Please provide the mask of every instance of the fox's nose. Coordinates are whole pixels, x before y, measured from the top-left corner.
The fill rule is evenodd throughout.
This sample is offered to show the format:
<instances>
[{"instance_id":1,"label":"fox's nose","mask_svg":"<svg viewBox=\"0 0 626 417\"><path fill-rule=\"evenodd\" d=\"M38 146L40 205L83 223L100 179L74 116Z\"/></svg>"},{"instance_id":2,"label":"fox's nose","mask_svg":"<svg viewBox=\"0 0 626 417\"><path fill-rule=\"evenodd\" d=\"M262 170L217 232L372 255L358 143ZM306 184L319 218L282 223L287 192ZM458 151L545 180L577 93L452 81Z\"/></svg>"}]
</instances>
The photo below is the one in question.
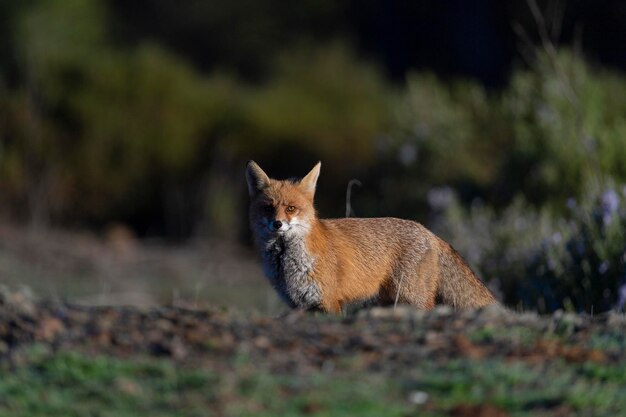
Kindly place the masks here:
<instances>
[{"instance_id":1,"label":"fox's nose","mask_svg":"<svg viewBox=\"0 0 626 417\"><path fill-rule=\"evenodd\" d=\"M282 226L282 222L279 220L275 220L272 224L272 228L275 230L279 230Z\"/></svg>"}]
</instances>

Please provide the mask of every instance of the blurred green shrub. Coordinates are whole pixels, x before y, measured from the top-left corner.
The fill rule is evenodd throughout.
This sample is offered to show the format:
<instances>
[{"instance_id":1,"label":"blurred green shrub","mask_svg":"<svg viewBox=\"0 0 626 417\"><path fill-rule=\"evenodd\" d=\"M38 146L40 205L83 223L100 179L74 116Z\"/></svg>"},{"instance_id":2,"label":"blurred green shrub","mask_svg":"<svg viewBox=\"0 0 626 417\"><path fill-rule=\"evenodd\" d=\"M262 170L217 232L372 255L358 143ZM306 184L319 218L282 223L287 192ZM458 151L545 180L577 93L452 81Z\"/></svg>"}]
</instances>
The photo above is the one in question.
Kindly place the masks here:
<instances>
[{"instance_id":1,"label":"blurred green shrub","mask_svg":"<svg viewBox=\"0 0 626 417\"><path fill-rule=\"evenodd\" d=\"M345 163L371 163L375 155L375 138L390 127L391 117L390 103L392 95L388 84L376 68L357 59L345 43L335 43L324 47L303 46L297 49L286 51L277 58L273 77L265 84L252 90L246 98L246 118L250 131L243 133L240 152L245 153L267 154L286 145L297 146L331 161Z\"/></svg>"},{"instance_id":2,"label":"blurred green shrub","mask_svg":"<svg viewBox=\"0 0 626 417\"><path fill-rule=\"evenodd\" d=\"M516 199L510 206L499 212L479 200L474 201L468 208L462 205L452 190L444 188L430 190L429 203L436 214L433 223L433 229L457 249L471 266L489 285L492 290L508 305L514 305L520 301L520 292L529 279L527 272L530 263L535 257L538 249L544 239L553 236L558 226L544 209L540 213L521 198Z\"/></svg>"},{"instance_id":3,"label":"blurred green shrub","mask_svg":"<svg viewBox=\"0 0 626 417\"><path fill-rule=\"evenodd\" d=\"M294 50L288 50L277 57L272 77L262 85L250 87L243 100L244 116L241 128L232 134L232 153L242 159L255 158L278 177L304 175L317 160L323 160L322 192L318 193L317 204L327 216L343 213L346 183L352 178L367 176L378 160L378 140L391 127L393 103L396 93L375 66L359 60L345 43L337 42L324 46L304 45Z\"/></svg>"},{"instance_id":4,"label":"blurred green shrub","mask_svg":"<svg viewBox=\"0 0 626 417\"><path fill-rule=\"evenodd\" d=\"M388 175L380 177L379 185L385 210L409 217L435 212L434 229L459 250L506 304L546 312L561 308L591 312L605 311L614 307L622 308L626 302L626 277L624 267L626 246L623 190L611 184L626 184L624 161L626 157L626 77L593 68L571 53L563 51L557 56L539 55L534 67L513 72L510 85L505 91L488 93L470 82L444 83L431 76L416 75L409 79L407 93L398 108L396 130L387 138L384 158L381 163Z\"/></svg>"},{"instance_id":5,"label":"blurred green shrub","mask_svg":"<svg viewBox=\"0 0 626 417\"><path fill-rule=\"evenodd\" d=\"M188 222L188 233L200 224L204 233L238 235L243 193L241 167L247 158L290 161L291 168L301 163L301 153L325 160L328 166L361 167L375 158L375 139L390 123L390 86L375 67L361 63L346 44L336 43L326 46L303 46L268 59L275 62L273 75L258 85L243 84L226 74L201 75L157 45L143 42L126 49L116 45L111 36L108 10L102 0L77 1L43 0L32 2L16 19L15 29L18 82L8 87L0 102L5 121L0 129L0 190L4 195L3 209L38 223L79 223L99 226L111 221L130 221L147 217L159 222Z\"/></svg>"},{"instance_id":6,"label":"blurred green shrub","mask_svg":"<svg viewBox=\"0 0 626 417\"><path fill-rule=\"evenodd\" d=\"M406 90L394 104L394 123L387 134L379 138L377 145L379 152L378 164L371 177L362 179L364 184L375 184L376 191L369 198L368 213L379 215L391 214L410 218L421 217L427 213L426 196L431 188L442 185L451 186L465 196L467 189L472 195L481 190L486 190L496 182L501 161L506 152L500 144L511 137L507 135L485 135L491 112L497 111L492 100L483 88L471 82L461 81L446 83L429 74L413 74L408 78ZM489 126L495 132L497 126Z\"/></svg>"},{"instance_id":7,"label":"blurred green shrub","mask_svg":"<svg viewBox=\"0 0 626 417\"><path fill-rule=\"evenodd\" d=\"M578 201L571 199L568 205L571 211L570 217L553 237L544 241L538 251L536 258L530 263L528 271L533 280L533 285L527 295L530 299L540 296L544 297L549 307L568 307L589 312L598 311L605 311L613 307L623 308L626 300L626 222L626 187L604 186L597 185Z\"/></svg>"},{"instance_id":8,"label":"blurred green shrub","mask_svg":"<svg viewBox=\"0 0 626 417\"><path fill-rule=\"evenodd\" d=\"M14 205L42 221L75 219L102 222L144 211L155 194L167 194L170 188L177 188L202 164L214 157L209 152L216 135L230 119L237 97L236 87L227 76L202 77L178 59L155 45L143 44L129 50L114 47L105 34L107 15L103 3L96 0L71 2L48 0L34 3L16 23L16 53L20 68L21 83L9 91L0 104L6 111L1 159L2 188Z\"/></svg>"},{"instance_id":9,"label":"blurred green shrub","mask_svg":"<svg viewBox=\"0 0 626 417\"><path fill-rule=\"evenodd\" d=\"M600 173L622 181L626 180L626 99L626 77L591 67L574 54L563 50L557 57L539 54L533 67L514 71L508 88L500 92L488 92L471 82L444 83L431 76L415 75L409 78L405 97L398 105L396 122L388 144L385 163L396 178L395 183L408 176L411 189L418 189L423 202L430 186L447 184L454 186L466 202L479 195L488 203L503 207L509 204L519 193L536 206L547 204L560 211L568 197L581 197L582 185ZM391 198L398 193L389 192Z\"/></svg>"},{"instance_id":10,"label":"blurred green shrub","mask_svg":"<svg viewBox=\"0 0 626 417\"><path fill-rule=\"evenodd\" d=\"M512 127L513 147L506 161L505 181L517 186L536 203L555 202L560 205L568 198L581 196L583 185L601 173L609 175L620 181L626 180L626 168L623 163L626 153L626 78L609 72L591 68L576 55L563 51L556 58L541 54L533 71L518 72L512 77L511 86L502 99L506 123Z\"/></svg>"},{"instance_id":11,"label":"blurred green shrub","mask_svg":"<svg viewBox=\"0 0 626 417\"><path fill-rule=\"evenodd\" d=\"M626 187L594 181L586 186L581 200L570 199L567 204L568 214L564 217L555 217L544 210L539 211L519 199L497 215L491 208L476 202L468 209L463 208L450 189L433 190L430 197L431 203L440 214L434 228L453 244L508 305L536 309L541 312L549 312L560 308L588 312L603 312L615 307L623 308L626 301Z\"/></svg>"}]
</instances>

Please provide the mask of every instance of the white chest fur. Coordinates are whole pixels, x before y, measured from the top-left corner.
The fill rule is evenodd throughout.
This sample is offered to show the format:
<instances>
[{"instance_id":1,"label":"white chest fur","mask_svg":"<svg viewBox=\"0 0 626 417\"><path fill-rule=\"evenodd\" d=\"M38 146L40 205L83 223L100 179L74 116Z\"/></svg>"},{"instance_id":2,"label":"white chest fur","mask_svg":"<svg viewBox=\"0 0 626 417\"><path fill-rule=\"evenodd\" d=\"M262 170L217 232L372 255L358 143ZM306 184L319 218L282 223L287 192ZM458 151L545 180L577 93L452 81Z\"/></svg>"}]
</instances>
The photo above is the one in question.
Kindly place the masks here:
<instances>
[{"instance_id":1,"label":"white chest fur","mask_svg":"<svg viewBox=\"0 0 626 417\"><path fill-rule=\"evenodd\" d=\"M311 278L315 261L308 253L303 236L293 236L288 238L284 236L278 236L266 242L263 252L263 265L264 271L270 282L284 301L292 308L312 309L320 306L322 299L320 286Z\"/></svg>"}]
</instances>

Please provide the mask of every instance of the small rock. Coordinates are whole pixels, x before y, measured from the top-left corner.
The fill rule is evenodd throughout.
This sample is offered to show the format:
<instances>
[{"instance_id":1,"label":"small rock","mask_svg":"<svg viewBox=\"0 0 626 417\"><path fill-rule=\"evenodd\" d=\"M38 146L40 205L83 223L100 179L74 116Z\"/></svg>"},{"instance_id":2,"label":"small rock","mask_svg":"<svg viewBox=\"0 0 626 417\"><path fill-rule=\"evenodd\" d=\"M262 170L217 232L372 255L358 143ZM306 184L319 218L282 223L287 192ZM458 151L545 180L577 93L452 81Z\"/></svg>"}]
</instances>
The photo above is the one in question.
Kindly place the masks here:
<instances>
[{"instance_id":1,"label":"small rock","mask_svg":"<svg viewBox=\"0 0 626 417\"><path fill-rule=\"evenodd\" d=\"M609 312L606 318L606 322L608 326L618 326L626 324L626 314L622 313L613 312Z\"/></svg>"},{"instance_id":2,"label":"small rock","mask_svg":"<svg viewBox=\"0 0 626 417\"><path fill-rule=\"evenodd\" d=\"M36 306L34 301L34 297L29 287L23 287L16 291L9 290L6 286L0 284L0 305L4 305L18 314L27 317L34 317L36 313Z\"/></svg>"},{"instance_id":3,"label":"small rock","mask_svg":"<svg viewBox=\"0 0 626 417\"><path fill-rule=\"evenodd\" d=\"M357 317L361 319L388 319L392 318L397 319L409 319L418 320L423 318L426 313L425 311L419 310L414 307L406 305L402 305L394 307L375 307L359 311Z\"/></svg>"},{"instance_id":4,"label":"small rock","mask_svg":"<svg viewBox=\"0 0 626 417\"><path fill-rule=\"evenodd\" d=\"M173 325L171 321L163 319L157 319L154 326L163 331L170 331L173 327Z\"/></svg>"},{"instance_id":5,"label":"small rock","mask_svg":"<svg viewBox=\"0 0 626 417\"><path fill-rule=\"evenodd\" d=\"M447 305L440 305L438 306L432 310L432 314L443 317L452 315L454 311L453 308Z\"/></svg>"},{"instance_id":6,"label":"small rock","mask_svg":"<svg viewBox=\"0 0 626 417\"><path fill-rule=\"evenodd\" d=\"M480 317L486 320L499 319L507 316L512 313L500 304L492 304L485 307L480 310Z\"/></svg>"},{"instance_id":7,"label":"small rock","mask_svg":"<svg viewBox=\"0 0 626 417\"><path fill-rule=\"evenodd\" d=\"M35 339L42 341L50 341L54 340L56 336L60 333L64 331L65 327L62 321L55 317L46 316L41 319L37 328L35 332Z\"/></svg>"},{"instance_id":8,"label":"small rock","mask_svg":"<svg viewBox=\"0 0 626 417\"><path fill-rule=\"evenodd\" d=\"M412 318L417 311L415 307L413 307L406 305L401 305L403 306L399 306L391 308L391 316L395 318Z\"/></svg>"},{"instance_id":9,"label":"small rock","mask_svg":"<svg viewBox=\"0 0 626 417\"><path fill-rule=\"evenodd\" d=\"M259 336L254 339L254 345L258 348L262 349L266 349L270 348L272 344L268 337L264 336Z\"/></svg>"},{"instance_id":10,"label":"small rock","mask_svg":"<svg viewBox=\"0 0 626 417\"><path fill-rule=\"evenodd\" d=\"M171 354L174 359L178 360L182 360L186 358L188 354L188 350L185 344L183 343L178 339L174 339L172 342L171 347Z\"/></svg>"},{"instance_id":11,"label":"small rock","mask_svg":"<svg viewBox=\"0 0 626 417\"><path fill-rule=\"evenodd\" d=\"M446 347L446 343L444 338L441 334L441 333L434 331L431 330L427 331L424 338L425 338L425 343L428 347L435 348L439 348Z\"/></svg>"},{"instance_id":12,"label":"small rock","mask_svg":"<svg viewBox=\"0 0 626 417\"><path fill-rule=\"evenodd\" d=\"M362 310L357 314L359 318L371 319L375 319L388 318L390 314L388 309L383 307L374 307L374 308Z\"/></svg>"},{"instance_id":13,"label":"small rock","mask_svg":"<svg viewBox=\"0 0 626 417\"><path fill-rule=\"evenodd\" d=\"M565 323L570 324L577 326L581 326L583 321L582 316L581 316L577 314L569 312L568 313L564 313L561 318L561 321Z\"/></svg>"},{"instance_id":14,"label":"small rock","mask_svg":"<svg viewBox=\"0 0 626 417\"><path fill-rule=\"evenodd\" d=\"M413 391L409 393L408 400L411 403L417 405L421 405L425 404L428 400L429 397L427 393L422 391Z\"/></svg>"}]
</instances>

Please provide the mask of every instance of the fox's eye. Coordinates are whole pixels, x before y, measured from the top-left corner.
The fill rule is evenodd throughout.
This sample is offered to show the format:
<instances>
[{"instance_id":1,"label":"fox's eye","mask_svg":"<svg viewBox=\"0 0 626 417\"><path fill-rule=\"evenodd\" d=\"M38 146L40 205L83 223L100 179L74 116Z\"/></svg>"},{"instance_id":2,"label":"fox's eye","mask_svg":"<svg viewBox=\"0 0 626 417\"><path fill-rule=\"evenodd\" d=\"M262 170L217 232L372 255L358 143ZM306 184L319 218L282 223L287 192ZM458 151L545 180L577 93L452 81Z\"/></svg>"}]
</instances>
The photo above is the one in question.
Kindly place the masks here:
<instances>
[{"instance_id":1,"label":"fox's eye","mask_svg":"<svg viewBox=\"0 0 626 417\"><path fill-rule=\"evenodd\" d=\"M295 212L296 208L296 207L291 205L287 207L286 210L287 213L291 213Z\"/></svg>"}]
</instances>

